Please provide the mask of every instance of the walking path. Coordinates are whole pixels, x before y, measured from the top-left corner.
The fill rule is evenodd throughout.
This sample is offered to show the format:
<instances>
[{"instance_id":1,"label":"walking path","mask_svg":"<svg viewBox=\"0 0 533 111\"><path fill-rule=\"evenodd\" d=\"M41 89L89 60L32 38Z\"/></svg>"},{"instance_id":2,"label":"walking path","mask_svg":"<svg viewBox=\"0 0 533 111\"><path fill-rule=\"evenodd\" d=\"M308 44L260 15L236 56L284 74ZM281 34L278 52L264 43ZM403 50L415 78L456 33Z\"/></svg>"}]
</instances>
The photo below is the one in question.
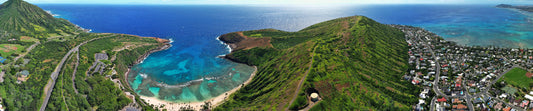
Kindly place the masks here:
<instances>
[{"instance_id":1,"label":"walking path","mask_svg":"<svg viewBox=\"0 0 533 111\"><path fill-rule=\"evenodd\" d=\"M301 88L301 87L303 84L303 83L305 80L311 69L314 61L314 57L315 51L318 45L313 48L313 52L311 54L311 62L310 62L308 70L306 71L304 75L301 79L296 90L292 99L289 104L289 108L290 107L297 97ZM287 109L288 111L288 108Z\"/></svg>"}]
</instances>

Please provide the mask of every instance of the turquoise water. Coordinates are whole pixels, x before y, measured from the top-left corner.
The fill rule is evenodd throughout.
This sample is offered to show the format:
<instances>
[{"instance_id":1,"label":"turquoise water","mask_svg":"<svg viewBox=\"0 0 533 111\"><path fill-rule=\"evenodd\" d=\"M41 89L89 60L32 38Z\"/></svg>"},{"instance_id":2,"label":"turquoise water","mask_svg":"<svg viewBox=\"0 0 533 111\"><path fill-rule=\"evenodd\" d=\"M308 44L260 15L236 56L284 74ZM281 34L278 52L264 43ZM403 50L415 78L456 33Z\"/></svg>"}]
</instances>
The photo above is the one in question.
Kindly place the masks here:
<instances>
[{"instance_id":1,"label":"turquoise water","mask_svg":"<svg viewBox=\"0 0 533 111\"><path fill-rule=\"evenodd\" d=\"M526 47L533 48L533 17L531 13L493 7L496 5L354 5L332 6L270 6L200 5L166 5L162 6L154 5L63 5L43 4L38 6L85 28L91 29L95 32L103 32L122 33L165 38L174 40L170 49L151 54L143 63L133 66L128 78L131 87L140 95L155 97L169 101L182 102L203 101L219 95L240 85L249 78L254 69L249 66L235 63L216 57L229 53L227 46L215 39L220 35L231 32L256 29L273 28L288 31L297 31L314 24L336 18L357 15L363 15L385 24L398 24L418 26L436 33L449 40L468 45L511 47Z\"/></svg>"}]
</instances>

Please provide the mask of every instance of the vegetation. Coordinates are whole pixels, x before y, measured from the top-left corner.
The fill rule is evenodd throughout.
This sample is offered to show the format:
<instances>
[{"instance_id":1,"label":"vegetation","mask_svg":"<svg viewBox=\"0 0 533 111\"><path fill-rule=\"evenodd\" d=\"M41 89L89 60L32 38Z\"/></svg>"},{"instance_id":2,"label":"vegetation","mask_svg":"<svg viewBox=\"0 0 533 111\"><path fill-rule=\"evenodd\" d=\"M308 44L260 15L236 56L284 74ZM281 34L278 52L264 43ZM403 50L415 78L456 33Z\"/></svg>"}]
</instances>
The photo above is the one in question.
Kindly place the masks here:
<instances>
[{"instance_id":1,"label":"vegetation","mask_svg":"<svg viewBox=\"0 0 533 111\"><path fill-rule=\"evenodd\" d=\"M74 82L75 86L73 86L71 78L73 72L66 73L67 75L63 74L63 76L67 76L63 82L68 81L66 88L62 88L54 91L54 95L52 97L58 98L57 101L49 103L47 108L50 110L62 110L65 108L53 106L63 106L62 103L67 103L69 109L79 108L86 108L88 105L90 109L105 110L119 110L133 101L127 98L117 84L109 80L111 78L101 74L96 74L90 75L89 67L95 62L94 54L106 52L111 57L115 56L118 60L131 59L138 59L135 58L160 45L154 39L148 38L144 38L122 35L119 36L116 36L99 39L80 47L80 60L79 65L76 70L75 78ZM140 43L148 43L147 47L137 48L129 51L140 52L135 56L116 56L115 54L126 52L125 50L119 51L114 49L123 48L126 42L131 43L137 42ZM87 104L68 104L71 98L65 96L64 94L56 93L61 91L70 93L68 94L82 97L86 96L87 99L83 98L77 101L81 103L89 103ZM75 62L74 64L65 65L65 69L69 69L75 67ZM112 67L119 64L106 67L108 71L114 70ZM66 90L72 88L79 90L79 94L72 90ZM122 77L125 72L120 72L118 77L122 78ZM127 65L132 65L133 61L129 62L123 64ZM101 61L111 62L111 60L103 60ZM61 98L67 98L62 101ZM71 55L75 56L76 54ZM76 58L70 57L74 59ZM86 109L79 109L84 110Z\"/></svg>"},{"instance_id":2,"label":"vegetation","mask_svg":"<svg viewBox=\"0 0 533 111\"><path fill-rule=\"evenodd\" d=\"M118 79L123 83L126 83L124 74L129 66L133 65L137 58L151 50L164 45L152 38L144 38L130 35L108 34L85 33L81 31L73 24L63 19L55 18L38 7L21 0L9 0L0 6L0 41L0 55L7 57L6 64L2 65L2 70L6 73L3 77L5 82L0 82L0 97L5 101L1 104L8 110L12 110L16 111L21 110L25 111L38 110L45 98L45 86L51 79L50 75L55 69L65 55L69 57L65 63L56 80L56 84L45 110L118 110L129 104L133 101L126 97L123 90L131 92L131 89L120 89L124 88L110 80L112 77ZM107 75L96 73L89 76L89 67L96 62L94 57L95 53L105 53L112 59L106 60L100 60L108 66L104 68ZM26 55L16 61L11 61L14 57L25 51L25 47L40 41L41 44L37 46ZM145 110L153 110L151 106L146 105L143 101L136 99L137 103ZM85 42L89 42L80 47L79 51L75 52L70 55L66 55L68 51ZM29 73L27 78L18 73L28 71ZM119 72L115 75L111 75L112 70ZM93 41L88 41L96 38L101 38ZM131 47L123 48L128 45Z\"/></svg>"},{"instance_id":3,"label":"vegetation","mask_svg":"<svg viewBox=\"0 0 533 111\"><path fill-rule=\"evenodd\" d=\"M497 82L494 86L496 87L494 88L499 88L503 91L511 95L513 95L517 97L517 98L524 99L523 97L531 91L531 85L533 85L533 79L526 76L527 70L520 68L513 68L508 72L500 79Z\"/></svg>"},{"instance_id":4,"label":"vegetation","mask_svg":"<svg viewBox=\"0 0 533 111\"><path fill-rule=\"evenodd\" d=\"M417 101L416 96L419 91L414 89L418 87L400 79L408 68L407 61L408 57L406 53L408 48L402 32L397 29L378 23L368 18L360 16L354 16L332 20L313 25L297 32L288 32L271 29L248 31L243 32L244 36L260 38L265 37L271 38L274 48L254 48L246 50L237 50L226 57L236 61L258 66L258 73L249 84L230 96L228 101L219 106L214 110L280 110L305 108L308 103L308 95L316 91L323 100L310 110L410 110L410 105ZM297 88L301 77L305 77L302 88ZM239 35L231 34L230 38L238 38ZM296 98L290 106L292 98ZM222 41L227 36L221 36ZM294 96L295 92L299 95Z\"/></svg>"},{"instance_id":5,"label":"vegetation","mask_svg":"<svg viewBox=\"0 0 533 111\"><path fill-rule=\"evenodd\" d=\"M5 57L12 56L14 54L19 54L24 50L24 46L23 46L19 44L0 44L0 56Z\"/></svg>"},{"instance_id":6,"label":"vegetation","mask_svg":"<svg viewBox=\"0 0 533 111\"><path fill-rule=\"evenodd\" d=\"M0 6L0 24L0 30L3 34L0 36L3 40L7 40L6 36L7 37L28 36L34 37L42 39L49 37L49 34L65 35L72 34L76 33L79 29L73 24L64 19L56 18L46 12L37 6L33 5L21 0L9 0L1 5Z\"/></svg>"},{"instance_id":7,"label":"vegetation","mask_svg":"<svg viewBox=\"0 0 533 111\"><path fill-rule=\"evenodd\" d=\"M533 79L527 77L526 75L527 71L521 68L514 68L509 71L509 72L505 74L501 80L505 81L508 84L512 85L516 87L528 89L530 88L530 84L533 83Z\"/></svg>"}]
</instances>

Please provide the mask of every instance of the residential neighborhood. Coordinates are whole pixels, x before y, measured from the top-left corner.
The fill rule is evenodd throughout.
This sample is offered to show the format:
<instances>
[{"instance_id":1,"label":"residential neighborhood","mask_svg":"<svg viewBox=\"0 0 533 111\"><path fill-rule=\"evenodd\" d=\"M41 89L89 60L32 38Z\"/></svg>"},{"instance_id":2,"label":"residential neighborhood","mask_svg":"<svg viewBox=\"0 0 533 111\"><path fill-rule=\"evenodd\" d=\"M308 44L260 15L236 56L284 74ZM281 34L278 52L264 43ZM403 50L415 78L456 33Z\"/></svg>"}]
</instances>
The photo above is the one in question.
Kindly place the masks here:
<instances>
[{"instance_id":1,"label":"residential neighborhood","mask_svg":"<svg viewBox=\"0 0 533 111\"><path fill-rule=\"evenodd\" d=\"M447 41L435 34L420 28L408 26L392 25L402 30L406 35L406 40L410 48L407 53L410 55L409 61L410 67L408 72L402 78L420 87L419 103L413 106L415 110L421 111L426 110L434 111L459 110L482 111L495 110L512 111L533 110L533 93L529 85L533 85L531 69L533 68L533 50L529 49L473 46L464 46L451 41Z\"/></svg>"}]
</instances>

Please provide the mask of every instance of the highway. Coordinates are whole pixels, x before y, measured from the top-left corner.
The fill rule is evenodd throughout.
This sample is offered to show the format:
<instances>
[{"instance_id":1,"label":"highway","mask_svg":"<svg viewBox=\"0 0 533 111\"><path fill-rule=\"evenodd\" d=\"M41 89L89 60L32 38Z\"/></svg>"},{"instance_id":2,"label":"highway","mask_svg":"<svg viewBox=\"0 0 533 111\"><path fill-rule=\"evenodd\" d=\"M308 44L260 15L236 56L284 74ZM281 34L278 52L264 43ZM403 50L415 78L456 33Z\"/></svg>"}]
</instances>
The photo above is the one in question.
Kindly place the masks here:
<instances>
[{"instance_id":1,"label":"highway","mask_svg":"<svg viewBox=\"0 0 533 111\"><path fill-rule=\"evenodd\" d=\"M40 111L44 111L46 107L51 95L56 82L56 80L65 62L68 58L73 52L77 52L78 51L80 46L84 45L89 42L99 39L109 37L111 36L107 36L105 37L95 38L84 42L71 49L67 54L65 54L61 61L58 64L54 70L51 75L51 79L48 82L44 88L45 92L45 98L40 108Z\"/></svg>"}]
</instances>

